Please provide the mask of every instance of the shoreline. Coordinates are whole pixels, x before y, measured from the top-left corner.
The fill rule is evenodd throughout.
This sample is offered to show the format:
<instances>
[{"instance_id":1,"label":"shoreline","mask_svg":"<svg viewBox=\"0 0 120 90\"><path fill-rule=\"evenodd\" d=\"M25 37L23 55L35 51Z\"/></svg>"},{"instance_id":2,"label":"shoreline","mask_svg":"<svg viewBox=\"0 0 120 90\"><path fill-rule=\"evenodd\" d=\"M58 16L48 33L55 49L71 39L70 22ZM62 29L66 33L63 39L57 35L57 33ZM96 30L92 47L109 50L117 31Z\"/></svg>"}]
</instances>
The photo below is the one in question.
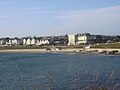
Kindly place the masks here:
<instances>
[{"instance_id":1,"label":"shoreline","mask_svg":"<svg viewBox=\"0 0 120 90\"><path fill-rule=\"evenodd\" d=\"M90 54L88 53L98 54L111 55L120 55L120 49L91 49L93 48L89 49L85 49L85 50L81 48L80 49L76 48L78 49L68 49L56 50L46 51L46 49L12 49L0 50L0 53L81 53ZM104 53L100 53L106 51L112 52L110 51L115 51L113 50L117 50L119 51L113 54L112 54L106 53L108 54Z\"/></svg>"}]
</instances>

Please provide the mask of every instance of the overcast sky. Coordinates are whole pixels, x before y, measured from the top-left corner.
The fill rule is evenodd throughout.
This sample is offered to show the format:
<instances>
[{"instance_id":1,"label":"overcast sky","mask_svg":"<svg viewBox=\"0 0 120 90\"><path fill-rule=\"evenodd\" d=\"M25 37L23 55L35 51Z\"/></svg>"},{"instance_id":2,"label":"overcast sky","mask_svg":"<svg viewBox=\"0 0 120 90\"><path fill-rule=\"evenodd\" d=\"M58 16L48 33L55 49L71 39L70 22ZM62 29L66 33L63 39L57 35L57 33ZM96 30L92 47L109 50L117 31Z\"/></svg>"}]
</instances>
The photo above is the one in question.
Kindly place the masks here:
<instances>
[{"instance_id":1,"label":"overcast sky","mask_svg":"<svg viewBox=\"0 0 120 90\"><path fill-rule=\"evenodd\" d=\"M0 0L0 37L8 37L6 36L12 37L19 36L17 37L28 36L42 36L55 35L74 34L79 33L83 33L87 32L93 34L120 35L120 0Z\"/></svg>"}]
</instances>

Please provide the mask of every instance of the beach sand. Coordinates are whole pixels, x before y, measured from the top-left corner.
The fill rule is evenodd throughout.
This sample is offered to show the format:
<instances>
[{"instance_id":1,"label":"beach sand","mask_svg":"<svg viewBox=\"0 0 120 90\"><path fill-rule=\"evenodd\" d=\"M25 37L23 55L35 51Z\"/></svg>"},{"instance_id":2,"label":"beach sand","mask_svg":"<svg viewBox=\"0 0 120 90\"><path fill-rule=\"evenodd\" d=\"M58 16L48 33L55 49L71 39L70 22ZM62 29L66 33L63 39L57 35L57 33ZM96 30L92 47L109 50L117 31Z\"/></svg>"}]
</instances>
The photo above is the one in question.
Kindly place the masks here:
<instances>
[{"instance_id":1,"label":"beach sand","mask_svg":"<svg viewBox=\"0 0 120 90\"><path fill-rule=\"evenodd\" d=\"M9 49L7 50L0 50L0 52L80 52L78 51L82 49L68 49L56 50L46 51L46 49Z\"/></svg>"},{"instance_id":2,"label":"beach sand","mask_svg":"<svg viewBox=\"0 0 120 90\"><path fill-rule=\"evenodd\" d=\"M100 53L102 51L106 50L107 51L118 50L118 52L114 54L120 55L120 49L96 49L98 48L94 49L90 49L84 50L81 48L76 48L78 49L70 48L72 49L68 48L70 49L55 50L53 49L50 51L46 51L46 49L14 49L0 50L1 54L3 52L14 53L18 52L16 53L23 53L21 52L26 53L51 53L49 52L54 53L83 53L87 52L88 53L92 53L96 50L98 51L94 53Z\"/></svg>"}]
</instances>

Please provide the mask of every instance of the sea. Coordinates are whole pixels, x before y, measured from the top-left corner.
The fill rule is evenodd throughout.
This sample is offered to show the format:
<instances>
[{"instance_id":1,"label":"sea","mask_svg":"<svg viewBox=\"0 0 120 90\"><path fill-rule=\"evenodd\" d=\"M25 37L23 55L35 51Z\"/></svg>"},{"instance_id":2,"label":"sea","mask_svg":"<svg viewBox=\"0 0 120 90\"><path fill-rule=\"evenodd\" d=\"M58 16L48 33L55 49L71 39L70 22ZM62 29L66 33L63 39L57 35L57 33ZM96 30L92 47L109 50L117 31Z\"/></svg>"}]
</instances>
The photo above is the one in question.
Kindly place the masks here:
<instances>
[{"instance_id":1,"label":"sea","mask_svg":"<svg viewBox=\"0 0 120 90\"><path fill-rule=\"evenodd\" d=\"M107 90L105 89L114 90L120 90L120 55L106 55L102 54L84 53L0 53L0 90L98 90L102 89Z\"/></svg>"}]
</instances>

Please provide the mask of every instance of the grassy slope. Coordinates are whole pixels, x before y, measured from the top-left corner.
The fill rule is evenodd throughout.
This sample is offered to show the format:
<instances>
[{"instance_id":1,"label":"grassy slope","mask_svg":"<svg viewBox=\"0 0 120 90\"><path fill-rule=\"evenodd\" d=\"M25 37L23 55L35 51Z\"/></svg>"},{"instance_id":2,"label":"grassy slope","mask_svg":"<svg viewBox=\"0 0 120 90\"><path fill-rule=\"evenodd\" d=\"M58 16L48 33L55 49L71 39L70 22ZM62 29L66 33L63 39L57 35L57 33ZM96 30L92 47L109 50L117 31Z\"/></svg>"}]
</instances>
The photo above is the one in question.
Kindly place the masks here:
<instances>
[{"instance_id":1,"label":"grassy slope","mask_svg":"<svg viewBox=\"0 0 120 90\"><path fill-rule=\"evenodd\" d=\"M105 44L96 45L91 48L111 48L120 49L120 43L111 43L107 44L103 43Z\"/></svg>"}]
</instances>

